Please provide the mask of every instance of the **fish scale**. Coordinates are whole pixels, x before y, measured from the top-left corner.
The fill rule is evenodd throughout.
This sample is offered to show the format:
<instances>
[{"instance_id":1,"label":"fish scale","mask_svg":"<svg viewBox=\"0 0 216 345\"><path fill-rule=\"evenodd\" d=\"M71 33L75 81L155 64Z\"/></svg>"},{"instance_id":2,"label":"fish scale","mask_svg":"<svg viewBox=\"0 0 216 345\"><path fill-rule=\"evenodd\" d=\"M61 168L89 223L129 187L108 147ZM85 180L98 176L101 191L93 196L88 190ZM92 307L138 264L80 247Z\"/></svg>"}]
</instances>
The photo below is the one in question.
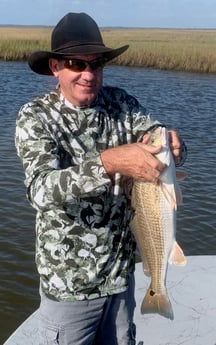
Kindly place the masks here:
<instances>
[{"instance_id":1,"label":"fish scale","mask_svg":"<svg viewBox=\"0 0 216 345\"><path fill-rule=\"evenodd\" d=\"M152 284L158 292L164 290L163 283L165 271L165 260L162 260L166 254L167 250L164 245L168 246L169 242L171 247L173 239L172 233L166 232L162 232L160 228L160 224L158 220L160 216L159 212L159 208L157 205L159 202L159 195L155 191L158 187L154 184L146 183L144 188L145 193L143 193L143 182L134 182L134 191L138 200L144 201L136 207L137 215L141 213L143 208L145 210L144 217L134 217L134 222L136 222L136 226L137 230L135 234L136 240L144 250L140 251L145 268L145 272L149 275L152 271ZM142 228L145 228L145 232L143 232ZM148 236L148 241L145 240ZM156 198L152 198L153 195Z\"/></svg>"}]
</instances>

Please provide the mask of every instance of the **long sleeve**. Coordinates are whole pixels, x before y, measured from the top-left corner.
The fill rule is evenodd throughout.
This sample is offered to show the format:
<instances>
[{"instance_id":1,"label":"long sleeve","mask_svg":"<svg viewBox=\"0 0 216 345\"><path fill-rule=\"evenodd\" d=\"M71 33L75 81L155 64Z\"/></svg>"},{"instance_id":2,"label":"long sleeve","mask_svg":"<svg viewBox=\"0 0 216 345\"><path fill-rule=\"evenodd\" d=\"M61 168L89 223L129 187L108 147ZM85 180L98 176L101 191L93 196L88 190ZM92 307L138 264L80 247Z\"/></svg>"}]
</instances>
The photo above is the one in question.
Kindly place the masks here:
<instances>
[{"instance_id":1,"label":"long sleeve","mask_svg":"<svg viewBox=\"0 0 216 345\"><path fill-rule=\"evenodd\" d=\"M27 189L28 198L32 205L37 209L44 209L62 205L87 194L94 195L98 193L103 193L111 182L103 167L99 153L96 153L90 158L87 153L82 152L83 159L79 162L75 162L76 158L71 155L63 148L63 144L58 145L58 141L42 122L35 108L32 104L28 104L21 109L17 120L15 140L18 154L22 160L25 171L26 178L25 182Z\"/></svg>"}]
</instances>

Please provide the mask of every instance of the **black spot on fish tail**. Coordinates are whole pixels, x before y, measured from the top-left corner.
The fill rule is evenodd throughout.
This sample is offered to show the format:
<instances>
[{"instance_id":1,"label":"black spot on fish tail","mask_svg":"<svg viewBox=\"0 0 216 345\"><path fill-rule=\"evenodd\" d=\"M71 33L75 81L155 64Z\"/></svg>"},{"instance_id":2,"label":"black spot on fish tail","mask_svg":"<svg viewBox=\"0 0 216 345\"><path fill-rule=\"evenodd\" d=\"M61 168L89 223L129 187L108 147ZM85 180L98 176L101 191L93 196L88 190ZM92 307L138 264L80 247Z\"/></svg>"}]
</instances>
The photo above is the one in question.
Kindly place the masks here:
<instances>
[{"instance_id":1,"label":"black spot on fish tail","mask_svg":"<svg viewBox=\"0 0 216 345\"><path fill-rule=\"evenodd\" d=\"M142 314L155 313L159 314L173 321L174 317L174 316L171 303L170 302L169 298L166 291L162 294L158 293L151 288L149 288L143 300L141 307L141 312Z\"/></svg>"}]
</instances>

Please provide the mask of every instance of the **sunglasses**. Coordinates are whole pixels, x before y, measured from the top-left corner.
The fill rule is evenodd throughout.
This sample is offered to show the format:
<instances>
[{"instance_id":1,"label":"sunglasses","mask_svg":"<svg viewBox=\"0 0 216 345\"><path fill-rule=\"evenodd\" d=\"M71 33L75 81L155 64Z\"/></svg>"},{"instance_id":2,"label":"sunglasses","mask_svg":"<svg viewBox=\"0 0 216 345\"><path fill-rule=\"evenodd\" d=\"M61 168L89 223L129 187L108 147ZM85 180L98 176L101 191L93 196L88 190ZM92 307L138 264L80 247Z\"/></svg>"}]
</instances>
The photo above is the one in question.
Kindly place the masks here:
<instances>
[{"instance_id":1,"label":"sunglasses","mask_svg":"<svg viewBox=\"0 0 216 345\"><path fill-rule=\"evenodd\" d=\"M87 67L90 67L92 71L94 71L105 66L105 60L102 58L98 58L96 59L91 61L87 61L79 59L69 59L65 60L64 64L65 68L69 69L72 71L76 72L80 72L84 71Z\"/></svg>"}]
</instances>

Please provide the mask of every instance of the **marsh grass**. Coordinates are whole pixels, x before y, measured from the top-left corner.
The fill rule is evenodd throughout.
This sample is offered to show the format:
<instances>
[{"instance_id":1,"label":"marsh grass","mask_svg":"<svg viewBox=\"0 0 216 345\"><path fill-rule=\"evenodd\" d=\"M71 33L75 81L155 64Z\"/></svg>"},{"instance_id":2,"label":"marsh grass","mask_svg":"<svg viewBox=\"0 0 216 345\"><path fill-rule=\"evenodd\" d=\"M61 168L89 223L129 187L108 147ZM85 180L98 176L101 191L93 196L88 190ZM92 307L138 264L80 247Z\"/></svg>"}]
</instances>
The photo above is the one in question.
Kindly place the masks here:
<instances>
[{"instance_id":1,"label":"marsh grass","mask_svg":"<svg viewBox=\"0 0 216 345\"><path fill-rule=\"evenodd\" d=\"M101 29L103 38L106 45L114 48L122 45L129 44L129 49L112 62L120 65L144 67L148 67L161 69L208 73L216 73L216 30L194 30L172 29L105 29ZM50 39L52 27L0 27L0 59L5 60L26 60L32 51L43 50L50 50Z\"/></svg>"},{"instance_id":2,"label":"marsh grass","mask_svg":"<svg viewBox=\"0 0 216 345\"><path fill-rule=\"evenodd\" d=\"M153 29L130 29L132 30L104 31L104 40L109 45L116 46L129 43L130 47L125 53L117 58L117 63L119 64L131 66L140 66L163 69L195 72L214 73L216 72L216 30L195 30Z\"/></svg>"},{"instance_id":3,"label":"marsh grass","mask_svg":"<svg viewBox=\"0 0 216 345\"><path fill-rule=\"evenodd\" d=\"M27 60L29 56L33 51L42 50L49 50L50 42L51 28L47 27L48 28L38 27L0 27L0 60L11 61Z\"/></svg>"}]
</instances>

